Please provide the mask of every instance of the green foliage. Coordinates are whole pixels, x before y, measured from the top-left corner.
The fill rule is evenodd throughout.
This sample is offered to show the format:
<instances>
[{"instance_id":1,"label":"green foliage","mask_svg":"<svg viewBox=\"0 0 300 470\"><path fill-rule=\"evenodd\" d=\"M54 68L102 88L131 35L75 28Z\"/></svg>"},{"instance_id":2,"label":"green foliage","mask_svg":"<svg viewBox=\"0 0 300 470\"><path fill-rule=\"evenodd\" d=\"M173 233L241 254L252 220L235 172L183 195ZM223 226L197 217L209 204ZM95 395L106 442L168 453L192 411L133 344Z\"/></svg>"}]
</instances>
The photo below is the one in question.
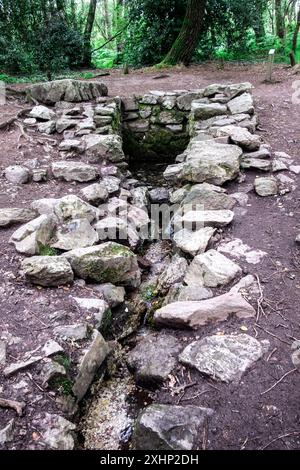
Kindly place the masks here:
<instances>
[{"instance_id":1,"label":"green foliage","mask_svg":"<svg viewBox=\"0 0 300 470\"><path fill-rule=\"evenodd\" d=\"M53 248L48 245L39 244L39 255L44 256L57 256L59 255L59 251L57 249Z\"/></svg>"},{"instance_id":2,"label":"green foliage","mask_svg":"<svg viewBox=\"0 0 300 470\"><path fill-rule=\"evenodd\" d=\"M68 355L67 355L63 353L61 354L59 354L53 357L53 360L65 368L67 372L71 367L71 360Z\"/></svg>"}]
</instances>

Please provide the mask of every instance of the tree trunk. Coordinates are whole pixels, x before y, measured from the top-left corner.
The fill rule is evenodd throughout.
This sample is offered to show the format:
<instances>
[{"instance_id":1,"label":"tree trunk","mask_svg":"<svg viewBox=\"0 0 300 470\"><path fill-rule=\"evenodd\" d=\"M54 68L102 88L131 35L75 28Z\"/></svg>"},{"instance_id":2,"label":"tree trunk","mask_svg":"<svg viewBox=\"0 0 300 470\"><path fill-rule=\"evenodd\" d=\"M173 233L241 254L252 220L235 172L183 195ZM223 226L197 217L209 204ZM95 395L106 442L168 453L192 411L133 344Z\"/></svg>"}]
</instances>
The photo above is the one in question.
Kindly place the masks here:
<instances>
[{"instance_id":1,"label":"tree trunk","mask_svg":"<svg viewBox=\"0 0 300 470\"><path fill-rule=\"evenodd\" d=\"M107 38L110 38L112 33L111 32L111 26L109 10L108 5L108 0L103 0L104 16L105 27L106 35Z\"/></svg>"},{"instance_id":2,"label":"tree trunk","mask_svg":"<svg viewBox=\"0 0 300 470\"><path fill-rule=\"evenodd\" d=\"M292 46L292 50L290 54L291 64L291 65L293 68L296 64L296 54L297 48L298 36L300 28L300 10L299 10L297 18L297 22L293 37Z\"/></svg>"},{"instance_id":3,"label":"tree trunk","mask_svg":"<svg viewBox=\"0 0 300 470\"><path fill-rule=\"evenodd\" d=\"M283 40L285 37L285 29L283 13L282 4L282 0L275 0L275 6L276 26L276 33L279 38Z\"/></svg>"},{"instance_id":4,"label":"tree trunk","mask_svg":"<svg viewBox=\"0 0 300 470\"><path fill-rule=\"evenodd\" d=\"M163 61L162 64L174 65L182 62L185 65L189 65L199 40L204 20L205 8L208 0L188 0L186 12L182 27L180 32L171 49Z\"/></svg>"},{"instance_id":5,"label":"tree trunk","mask_svg":"<svg viewBox=\"0 0 300 470\"><path fill-rule=\"evenodd\" d=\"M95 18L97 4L97 0L90 0L89 8L84 34L84 50L83 65L87 67L91 66L91 39Z\"/></svg>"}]
</instances>

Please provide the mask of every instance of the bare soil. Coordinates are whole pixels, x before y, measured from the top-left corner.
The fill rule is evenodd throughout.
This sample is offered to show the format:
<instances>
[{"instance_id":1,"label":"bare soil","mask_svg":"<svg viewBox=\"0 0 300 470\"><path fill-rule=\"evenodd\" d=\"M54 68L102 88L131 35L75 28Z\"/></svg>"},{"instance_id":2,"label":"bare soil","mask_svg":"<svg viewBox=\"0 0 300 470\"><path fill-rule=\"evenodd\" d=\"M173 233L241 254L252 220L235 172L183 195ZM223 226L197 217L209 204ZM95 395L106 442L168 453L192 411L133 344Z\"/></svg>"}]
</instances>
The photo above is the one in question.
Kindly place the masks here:
<instances>
[{"instance_id":1,"label":"bare soil","mask_svg":"<svg viewBox=\"0 0 300 470\"><path fill-rule=\"evenodd\" d=\"M253 248L266 251L269 255L257 266L240 263L245 273L257 274L264 289L264 298L269 302L264 304L265 315L261 315L258 326L254 326L253 321L242 322L252 336L270 341L270 358L259 361L243 378L238 386L213 383L199 373L178 366L174 373L181 385L196 383L179 396L172 396L172 389L168 384L153 396L153 400L165 403L193 404L212 408L216 411L207 432L199 442L199 448L212 449L300 449L300 376L298 370L291 373L267 393L261 394L294 368L291 359L291 343L300 337L300 254L294 241L300 230L300 185L294 192L275 198L260 198L251 192L246 216L238 216L226 234L242 240ZM124 76L120 71L112 71L110 76L101 80L108 85L110 96L128 96L145 93L151 90L197 89L209 84L249 81L253 83L257 112L260 118L260 133L275 151L286 151L300 166L300 106L292 103L292 84L297 78L288 67L275 66L274 83L264 84L265 72L263 65L226 65L222 70L215 63L207 65L161 71L134 71ZM49 316L53 311L64 310L75 323L79 315L69 301L69 295L88 296L87 289L76 285L70 289L42 289L28 285L19 275L20 258L8 241L15 227L0 231L0 335L9 333L21 340L9 347L8 362L12 362L27 351L32 351L48 339L52 328ZM18 419L12 410L0 408L0 430L10 419L15 418L16 427L15 438L6 448L13 449L39 448L39 435L32 423L35 416L43 411L56 413L60 406L50 392L39 387L37 373L32 370L26 372L5 380L0 371L0 396L27 402L26 414ZM0 132L1 171L10 164L21 163L28 159L39 158L46 162L59 158L57 150L48 150L45 142L31 144L20 137L20 130L13 125ZM0 207L28 206L31 201L43 197L55 197L78 191L78 187L52 181L15 187L1 176ZM197 332L175 332L183 343L218 331L239 332L242 324L232 319L218 326L211 326ZM20 110L22 104L14 101L1 108L0 123ZM247 172L247 183L251 183L257 173ZM29 384L24 388L15 388L22 379ZM163 78L154 78L162 74L169 76Z\"/></svg>"}]
</instances>

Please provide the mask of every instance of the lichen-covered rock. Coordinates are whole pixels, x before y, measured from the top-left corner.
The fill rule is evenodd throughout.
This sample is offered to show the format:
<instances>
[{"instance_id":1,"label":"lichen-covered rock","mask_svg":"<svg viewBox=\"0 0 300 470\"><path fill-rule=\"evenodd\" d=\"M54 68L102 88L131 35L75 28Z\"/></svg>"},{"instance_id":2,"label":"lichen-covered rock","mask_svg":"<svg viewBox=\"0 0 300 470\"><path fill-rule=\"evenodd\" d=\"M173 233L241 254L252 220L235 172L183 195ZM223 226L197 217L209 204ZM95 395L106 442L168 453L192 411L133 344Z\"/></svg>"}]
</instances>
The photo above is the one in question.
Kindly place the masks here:
<instances>
[{"instance_id":1,"label":"lichen-covered rock","mask_svg":"<svg viewBox=\"0 0 300 470\"><path fill-rule=\"evenodd\" d=\"M277 195L279 189L277 180L273 177L257 177L254 182L254 186L256 193L260 196L266 197L267 196Z\"/></svg>"},{"instance_id":2,"label":"lichen-covered rock","mask_svg":"<svg viewBox=\"0 0 300 470\"><path fill-rule=\"evenodd\" d=\"M83 248L94 245L98 242L98 235L95 229L91 226L90 222L86 219L75 219L71 221L58 227L56 232L54 236L54 243L52 240L51 246L58 249L62 250L67 251L73 250L77 248Z\"/></svg>"},{"instance_id":3,"label":"lichen-covered rock","mask_svg":"<svg viewBox=\"0 0 300 470\"><path fill-rule=\"evenodd\" d=\"M28 255L32 255L39 254L41 246L45 246L49 244L50 241L56 226L56 221L54 217L50 215L41 215L41 216L33 220L22 226L13 233L9 241L11 243L15 246L16 250L20 253Z\"/></svg>"},{"instance_id":4,"label":"lichen-covered rock","mask_svg":"<svg viewBox=\"0 0 300 470\"><path fill-rule=\"evenodd\" d=\"M227 107L224 105L217 103L210 103L208 104L204 103L200 103L196 101L193 101L191 107L191 114L194 120L204 120L220 115L226 115L227 113Z\"/></svg>"},{"instance_id":5,"label":"lichen-covered rock","mask_svg":"<svg viewBox=\"0 0 300 470\"><path fill-rule=\"evenodd\" d=\"M41 436L41 440L45 443L48 449L55 450L74 450L74 436L73 432L76 428L75 424L58 415L45 413L41 416L36 416L36 426L40 432Z\"/></svg>"},{"instance_id":6,"label":"lichen-covered rock","mask_svg":"<svg viewBox=\"0 0 300 470\"><path fill-rule=\"evenodd\" d=\"M54 287L72 283L74 276L71 266L67 259L59 256L34 256L22 261L21 268L25 275L27 280L35 284L46 287Z\"/></svg>"},{"instance_id":7,"label":"lichen-covered rock","mask_svg":"<svg viewBox=\"0 0 300 470\"><path fill-rule=\"evenodd\" d=\"M215 229L210 227L205 227L196 231L184 229L179 231L174 234L173 241L176 247L180 248L184 252L194 256L205 251L209 242L211 238L215 233Z\"/></svg>"},{"instance_id":8,"label":"lichen-covered rock","mask_svg":"<svg viewBox=\"0 0 300 470\"><path fill-rule=\"evenodd\" d=\"M198 209L199 210L232 210L236 203L236 202L231 196L227 195L225 190L222 190L219 186L215 186L207 183L203 183L194 185L188 190L185 196L181 202L181 208L187 209L189 205L193 206L194 210Z\"/></svg>"},{"instance_id":9,"label":"lichen-covered rock","mask_svg":"<svg viewBox=\"0 0 300 470\"><path fill-rule=\"evenodd\" d=\"M113 242L108 242L98 246L74 250L63 255L70 263L74 271L78 277L104 283L109 282L115 284L119 284L131 287L137 287L140 285L141 275L138 265L136 255L128 248Z\"/></svg>"},{"instance_id":10,"label":"lichen-covered rock","mask_svg":"<svg viewBox=\"0 0 300 470\"><path fill-rule=\"evenodd\" d=\"M231 223L234 217L234 212L229 210L213 210L201 211L195 210L197 211L189 210L191 211L181 213L177 212L173 220L174 227L176 231L183 229L194 230L199 230L204 227L209 226L218 227L222 227L227 225Z\"/></svg>"},{"instance_id":11,"label":"lichen-covered rock","mask_svg":"<svg viewBox=\"0 0 300 470\"><path fill-rule=\"evenodd\" d=\"M82 139L85 145L85 151L87 156L94 161L99 161L103 160L108 161L115 163L123 161L125 157L122 147L122 140L120 136L116 135L105 135L91 134L82 137Z\"/></svg>"},{"instance_id":12,"label":"lichen-covered rock","mask_svg":"<svg viewBox=\"0 0 300 470\"><path fill-rule=\"evenodd\" d=\"M230 292L220 296L198 302L194 301L184 302L176 302L165 306L155 312L154 320L156 324L173 328L198 328L212 322L218 322L226 320L228 316L233 314L240 318L245 318L254 317L256 314L255 309L238 293Z\"/></svg>"},{"instance_id":13,"label":"lichen-covered rock","mask_svg":"<svg viewBox=\"0 0 300 470\"><path fill-rule=\"evenodd\" d=\"M158 290L163 290L168 289L174 284L182 281L186 273L188 266L188 264L185 258L175 255L168 266L165 269L161 275L158 286Z\"/></svg>"},{"instance_id":14,"label":"lichen-covered rock","mask_svg":"<svg viewBox=\"0 0 300 470\"><path fill-rule=\"evenodd\" d=\"M188 269L185 278L186 284L191 286L210 287L216 287L226 285L243 272L238 265L215 250L210 250L195 257Z\"/></svg>"},{"instance_id":15,"label":"lichen-covered rock","mask_svg":"<svg viewBox=\"0 0 300 470\"><path fill-rule=\"evenodd\" d=\"M94 330L92 339L90 344L87 348L80 363L78 372L73 388L73 392L79 401L84 397L90 386L92 382L97 371L106 358L110 351L110 349L107 343L104 339L102 335L96 330Z\"/></svg>"},{"instance_id":16,"label":"lichen-covered rock","mask_svg":"<svg viewBox=\"0 0 300 470\"><path fill-rule=\"evenodd\" d=\"M113 217L109 216L102 219L96 223L94 227L97 232L100 241L105 241L110 240L114 241L118 240L122 244L128 244L133 249L137 248L141 241L139 235L135 229L132 225L127 223L127 221L119 217Z\"/></svg>"},{"instance_id":17,"label":"lichen-covered rock","mask_svg":"<svg viewBox=\"0 0 300 470\"><path fill-rule=\"evenodd\" d=\"M155 404L149 406L140 412L136 422L133 440L135 450L159 450L163 451L174 450L190 450L195 449L198 436L201 431L204 424L208 418L212 416L213 410L190 405L184 406L165 405Z\"/></svg>"},{"instance_id":18,"label":"lichen-covered rock","mask_svg":"<svg viewBox=\"0 0 300 470\"><path fill-rule=\"evenodd\" d=\"M119 286L114 286L114 285L110 283L105 283L107 284L98 285L94 285L94 289L107 304L112 308L113 308L123 303L125 299L125 295L126 293L124 288Z\"/></svg>"},{"instance_id":19,"label":"lichen-covered rock","mask_svg":"<svg viewBox=\"0 0 300 470\"><path fill-rule=\"evenodd\" d=\"M0 228L3 227L7 227L15 224L28 222L32 220L37 217L37 213L36 211L32 209L22 208L2 208L4 209L0 209Z\"/></svg>"},{"instance_id":20,"label":"lichen-covered rock","mask_svg":"<svg viewBox=\"0 0 300 470\"><path fill-rule=\"evenodd\" d=\"M232 128L229 132L229 136L231 140L234 144L238 145L243 149L250 152L252 151L256 151L260 148L261 142L260 137L257 135L251 134L247 129L240 127L236 126L232 126Z\"/></svg>"},{"instance_id":21,"label":"lichen-covered rock","mask_svg":"<svg viewBox=\"0 0 300 470\"><path fill-rule=\"evenodd\" d=\"M40 105L37 106L36 106L30 111L29 115L33 118L39 119L43 121L49 121L55 117L55 112L44 106Z\"/></svg>"},{"instance_id":22,"label":"lichen-covered rock","mask_svg":"<svg viewBox=\"0 0 300 470\"><path fill-rule=\"evenodd\" d=\"M91 165L79 162L63 161L65 162L52 162L52 172L54 177L59 179L63 179L69 182L73 181L82 182L87 182L96 179L98 175L97 169Z\"/></svg>"},{"instance_id":23,"label":"lichen-covered rock","mask_svg":"<svg viewBox=\"0 0 300 470\"><path fill-rule=\"evenodd\" d=\"M172 371L176 364L177 357L182 349L179 341L173 336L162 334L150 334L141 340L133 350L128 354L127 361L129 367L134 373L136 382L140 385L145 386L154 386L158 385L168 378L168 376Z\"/></svg>"},{"instance_id":24,"label":"lichen-covered rock","mask_svg":"<svg viewBox=\"0 0 300 470\"><path fill-rule=\"evenodd\" d=\"M104 184L102 183L95 183L82 189L81 192L82 196L89 202L96 205L100 203L105 202L108 198L108 192Z\"/></svg>"},{"instance_id":25,"label":"lichen-covered rock","mask_svg":"<svg viewBox=\"0 0 300 470\"><path fill-rule=\"evenodd\" d=\"M228 108L231 113L231 114L235 115L236 114L243 114L241 113L253 114L254 110L253 98L252 98L251 94L247 93L243 93L243 94L234 98L228 102Z\"/></svg>"},{"instance_id":26,"label":"lichen-covered rock","mask_svg":"<svg viewBox=\"0 0 300 470\"><path fill-rule=\"evenodd\" d=\"M245 371L251 367L255 362L261 358L264 352L264 348L261 342L250 336L245 334L235 335L214 335L192 343L180 354L180 361L187 365L195 368L205 375L208 375L215 380L219 380L228 383L233 381L238 384Z\"/></svg>"},{"instance_id":27,"label":"lichen-covered rock","mask_svg":"<svg viewBox=\"0 0 300 470\"><path fill-rule=\"evenodd\" d=\"M86 338L88 334L88 328L86 323L75 323L77 324L69 325L63 325L55 327L53 331L55 335L76 341L82 340Z\"/></svg>"},{"instance_id":28,"label":"lichen-covered rock","mask_svg":"<svg viewBox=\"0 0 300 470\"><path fill-rule=\"evenodd\" d=\"M5 174L5 178L10 182L16 184L26 184L29 180L30 174L28 169L19 165L13 165L6 168L4 174Z\"/></svg>"},{"instance_id":29,"label":"lichen-covered rock","mask_svg":"<svg viewBox=\"0 0 300 470\"><path fill-rule=\"evenodd\" d=\"M108 92L107 88L103 83L66 79L64 80L60 80L32 85L26 88L27 95L37 101L49 105L54 104L60 101L73 102L89 101L102 96L107 96Z\"/></svg>"},{"instance_id":30,"label":"lichen-covered rock","mask_svg":"<svg viewBox=\"0 0 300 470\"><path fill-rule=\"evenodd\" d=\"M235 179L238 176L240 168L240 159L242 155L242 150L237 146L222 144L218 144L212 141L198 142L197 141L192 143L187 152L187 156L185 162L177 165L179 171L175 175L176 179L188 182L201 183L206 182L217 185L222 185L227 181ZM170 175L167 169L164 175L167 179L171 179Z\"/></svg>"},{"instance_id":31,"label":"lichen-covered rock","mask_svg":"<svg viewBox=\"0 0 300 470\"><path fill-rule=\"evenodd\" d=\"M55 214L61 222L69 222L76 219L86 219L90 222L93 222L97 217L97 209L91 205L82 200L75 195L70 195L64 197L60 199L55 203L54 210Z\"/></svg>"}]
</instances>

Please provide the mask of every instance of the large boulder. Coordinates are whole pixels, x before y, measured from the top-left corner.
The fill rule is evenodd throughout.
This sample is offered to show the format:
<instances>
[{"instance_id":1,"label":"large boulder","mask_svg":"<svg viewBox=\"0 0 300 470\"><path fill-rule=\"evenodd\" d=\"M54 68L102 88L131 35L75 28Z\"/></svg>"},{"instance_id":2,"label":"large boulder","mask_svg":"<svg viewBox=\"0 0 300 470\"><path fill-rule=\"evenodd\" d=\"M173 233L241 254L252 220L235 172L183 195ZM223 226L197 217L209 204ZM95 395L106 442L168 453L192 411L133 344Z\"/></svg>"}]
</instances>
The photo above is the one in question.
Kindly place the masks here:
<instances>
[{"instance_id":1,"label":"large boulder","mask_svg":"<svg viewBox=\"0 0 300 470\"><path fill-rule=\"evenodd\" d=\"M70 195L62 198L56 202L53 209L55 214L61 222L68 222L77 219L87 219L90 223L97 218L97 209L91 205L82 200L75 195Z\"/></svg>"},{"instance_id":2,"label":"large boulder","mask_svg":"<svg viewBox=\"0 0 300 470\"><path fill-rule=\"evenodd\" d=\"M26 279L35 284L46 287L54 287L72 283L74 276L71 266L67 259L59 256L34 256L22 261L21 268L25 275Z\"/></svg>"},{"instance_id":3,"label":"large boulder","mask_svg":"<svg viewBox=\"0 0 300 470\"><path fill-rule=\"evenodd\" d=\"M36 84L26 88L26 92L29 99L32 98L37 101L48 105L52 105L60 101L75 102L89 101L102 96L107 96L108 92L107 88L103 83L97 82L92 82L66 79L64 80L58 80L50 82Z\"/></svg>"},{"instance_id":4,"label":"large boulder","mask_svg":"<svg viewBox=\"0 0 300 470\"><path fill-rule=\"evenodd\" d=\"M59 226L54 237L55 241L51 243L51 246L58 249L66 251L73 250L77 248L84 248L93 245L98 242L98 234L87 219L76 219L60 226Z\"/></svg>"},{"instance_id":5,"label":"large boulder","mask_svg":"<svg viewBox=\"0 0 300 470\"><path fill-rule=\"evenodd\" d=\"M167 305L156 311L154 318L156 324L173 328L198 328L212 322L218 322L226 320L229 316L233 314L240 318L245 318L254 317L256 313L255 310L239 293L230 292L220 296L197 302L198 301L177 302Z\"/></svg>"},{"instance_id":6,"label":"large boulder","mask_svg":"<svg viewBox=\"0 0 300 470\"><path fill-rule=\"evenodd\" d=\"M213 379L222 381L228 383L233 381L238 383L245 371L251 367L255 362L261 358L264 352L264 348L261 342L250 336L245 334L235 335L214 335L192 343L187 346L180 356L180 361L189 366L195 368L202 373L209 376Z\"/></svg>"},{"instance_id":7,"label":"large boulder","mask_svg":"<svg viewBox=\"0 0 300 470\"><path fill-rule=\"evenodd\" d=\"M73 250L63 255L70 263L74 271L78 277L104 283L109 282L115 284L119 284L132 287L137 287L140 285L141 275L138 265L136 255L128 248L113 242L108 242L98 246Z\"/></svg>"},{"instance_id":8,"label":"large boulder","mask_svg":"<svg viewBox=\"0 0 300 470\"><path fill-rule=\"evenodd\" d=\"M217 186L206 183L198 184L192 186L183 199L181 203L181 207L187 207L188 205L192 205L195 211L195 206L198 206L198 210L232 210L236 203L236 202L233 198L226 194L226 191Z\"/></svg>"},{"instance_id":9,"label":"large boulder","mask_svg":"<svg viewBox=\"0 0 300 470\"><path fill-rule=\"evenodd\" d=\"M221 185L228 181L235 179L238 176L240 168L240 159L242 155L242 150L238 146L223 144L219 144L212 141L207 141L201 142L195 141L190 147L187 152L187 156L185 162L177 165L178 172L175 167L172 175L167 169L164 175L166 179L180 180L188 182L199 183L206 182L217 185Z\"/></svg>"},{"instance_id":10,"label":"large boulder","mask_svg":"<svg viewBox=\"0 0 300 470\"><path fill-rule=\"evenodd\" d=\"M135 450L159 450L163 451L176 450L183 450L188 451L196 448L197 443L197 439L207 419L213 414L213 410L190 405L182 406L155 404L149 406L140 413L136 422L133 440Z\"/></svg>"}]
</instances>

